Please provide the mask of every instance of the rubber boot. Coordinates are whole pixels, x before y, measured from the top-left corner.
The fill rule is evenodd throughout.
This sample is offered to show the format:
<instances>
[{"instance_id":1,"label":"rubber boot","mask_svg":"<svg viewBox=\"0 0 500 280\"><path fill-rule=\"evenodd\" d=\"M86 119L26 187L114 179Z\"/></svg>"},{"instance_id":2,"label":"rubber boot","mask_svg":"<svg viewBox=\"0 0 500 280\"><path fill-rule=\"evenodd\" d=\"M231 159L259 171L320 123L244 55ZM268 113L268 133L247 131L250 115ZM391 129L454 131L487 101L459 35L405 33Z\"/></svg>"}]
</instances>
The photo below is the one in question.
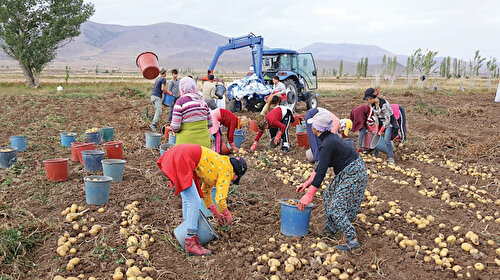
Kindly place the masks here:
<instances>
[{"instance_id":1,"label":"rubber boot","mask_svg":"<svg viewBox=\"0 0 500 280\"><path fill-rule=\"evenodd\" d=\"M192 255L203 256L207 256L211 255L211 251L205 248L199 243L199 239L195 234L194 236L185 238L185 249L188 254Z\"/></svg>"}]
</instances>

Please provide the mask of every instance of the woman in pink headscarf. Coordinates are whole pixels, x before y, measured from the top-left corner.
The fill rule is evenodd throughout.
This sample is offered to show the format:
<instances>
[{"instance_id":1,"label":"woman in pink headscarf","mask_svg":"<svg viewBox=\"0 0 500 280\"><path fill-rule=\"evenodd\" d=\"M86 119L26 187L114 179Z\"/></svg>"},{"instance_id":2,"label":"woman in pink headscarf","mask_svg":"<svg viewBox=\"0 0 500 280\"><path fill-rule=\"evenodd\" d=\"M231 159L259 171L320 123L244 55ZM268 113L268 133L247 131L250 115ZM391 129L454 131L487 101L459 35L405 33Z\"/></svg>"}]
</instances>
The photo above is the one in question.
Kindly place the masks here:
<instances>
[{"instance_id":1,"label":"woman in pink headscarf","mask_svg":"<svg viewBox=\"0 0 500 280\"><path fill-rule=\"evenodd\" d=\"M185 144L183 143L197 144L210 149L210 134L208 130L212 125L212 121L210 112L208 106L199 93L199 90L194 80L189 77L185 77L180 80L179 85L180 97L176 102L174 108L172 121L170 125L173 132L176 132L176 144Z\"/></svg>"}]
</instances>

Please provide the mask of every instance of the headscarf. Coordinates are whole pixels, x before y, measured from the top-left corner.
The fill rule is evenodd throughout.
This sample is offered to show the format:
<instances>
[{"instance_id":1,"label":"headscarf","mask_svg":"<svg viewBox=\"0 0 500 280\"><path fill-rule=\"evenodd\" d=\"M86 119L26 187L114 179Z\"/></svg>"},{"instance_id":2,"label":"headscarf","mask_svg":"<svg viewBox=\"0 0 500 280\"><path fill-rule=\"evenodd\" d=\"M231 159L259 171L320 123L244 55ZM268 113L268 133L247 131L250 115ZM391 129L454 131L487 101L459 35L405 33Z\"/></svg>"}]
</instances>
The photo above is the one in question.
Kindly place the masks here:
<instances>
[{"instance_id":1,"label":"headscarf","mask_svg":"<svg viewBox=\"0 0 500 280\"><path fill-rule=\"evenodd\" d=\"M192 78L188 77L184 77L179 81L179 85L180 97L188 96L192 98L192 99L201 100L202 98L200 94L197 93L199 93L199 89L195 82Z\"/></svg>"},{"instance_id":2,"label":"headscarf","mask_svg":"<svg viewBox=\"0 0 500 280\"><path fill-rule=\"evenodd\" d=\"M328 131L326 130L331 131L331 129L333 121L331 114L324 112L319 112L312 118L308 119L307 123L311 124L317 131L321 132Z\"/></svg>"}]
</instances>

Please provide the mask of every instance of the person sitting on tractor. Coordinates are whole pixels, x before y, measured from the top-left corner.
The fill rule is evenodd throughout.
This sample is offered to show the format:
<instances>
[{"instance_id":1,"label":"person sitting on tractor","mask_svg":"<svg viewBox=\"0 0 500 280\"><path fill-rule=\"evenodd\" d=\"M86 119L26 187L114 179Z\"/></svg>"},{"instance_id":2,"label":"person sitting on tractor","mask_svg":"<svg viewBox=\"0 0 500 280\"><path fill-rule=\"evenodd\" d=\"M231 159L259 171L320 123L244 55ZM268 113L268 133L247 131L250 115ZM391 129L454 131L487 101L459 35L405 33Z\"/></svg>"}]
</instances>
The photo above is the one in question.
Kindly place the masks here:
<instances>
[{"instance_id":1,"label":"person sitting on tractor","mask_svg":"<svg viewBox=\"0 0 500 280\"><path fill-rule=\"evenodd\" d=\"M204 203L217 219L220 225L230 225L233 219L231 214L228 209L226 203L230 182L238 185L242 176L246 173L247 169L246 161L242 158L229 157L220 155L209 149L196 144L179 144L169 149L158 159L157 164L160 169L169 179L171 188L175 190L174 195L181 194L183 220L187 221L187 235L185 238L185 249L188 254L202 256L210 255L211 251L205 248L200 244L197 236L199 211L201 203L200 197L202 197ZM216 205L213 204L211 193L212 187L216 187L216 193L214 198Z\"/></svg>"},{"instance_id":2,"label":"person sitting on tractor","mask_svg":"<svg viewBox=\"0 0 500 280\"><path fill-rule=\"evenodd\" d=\"M282 99L282 105L287 105L286 101L287 101L286 87L283 83L279 81L279 77L275 75L272 79L273 83L273 92L269 98L273 98L271 97L275 95L280 95Z\"/></svg>"},{"instance_id":3,"label":"person sitting on tractor","mask_svg":"<svg viewBox=\"0 0 500 280\"><path fill-rule=\"evenodd\" d=\"M250 150L255 151L257 147L260 138L264 132L265 129L269 129L269 134L271 139L270 143L270 147L275 148L281 141L281 149L285 154L289 151L290 146L288 132L288 128L290 125L290 123L294 121L292 110L286 106L278 106L272 110L264 117L259 115L257 120L259 121L258 128L259 126L259 131L255 138L254 142Z\"/></svg>"}]
</instances>

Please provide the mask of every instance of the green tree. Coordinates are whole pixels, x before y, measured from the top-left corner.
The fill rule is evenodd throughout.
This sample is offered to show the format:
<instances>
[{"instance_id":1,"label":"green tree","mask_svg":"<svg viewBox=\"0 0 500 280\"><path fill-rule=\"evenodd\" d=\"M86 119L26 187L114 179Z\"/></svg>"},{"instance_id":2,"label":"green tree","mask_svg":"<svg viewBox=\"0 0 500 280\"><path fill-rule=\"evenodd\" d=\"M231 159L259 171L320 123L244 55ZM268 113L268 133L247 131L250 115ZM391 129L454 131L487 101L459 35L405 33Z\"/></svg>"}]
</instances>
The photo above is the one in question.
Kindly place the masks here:
<instances>
[{"instance_id":1,"label":"green tree","mask_svg":"<svg viewBox=\"0 0 500 280\"><path fill-rule=\"evenodd\" d=\"M390 77L391 85L392 88L396 78L397 60L397 56L392 57L394 58L389 57L388 60L387 73Z\"/></svg>"},{"instance_id":2,"label":"green tree","mask_svg":"<svg viewBox=\"0 0 500 280\"><path fill-rule=\"evenodd\" d=\"M419 73L419 77L426 76L430 74L432 67L437 63L434 59L438 52L428 51L427 52L424 56L420 51L417 55L415 59L415 67L416 69ZM426 80L424 79L419 78L419 84L421 88L425 88Z\"/></svg>"},{"instance_id":3,"label":"green tree","mask_svg":"<svg viewBox=\"0 0 500 280\"><path fill-rule=\"evenodd\" d=\"M453 77L458 78L460 78L459 73L458 59L456 58L454 58L453 63Z\"/></svg>"},{"instance_id":4,"label":"green tree","mask_svg":"<svg viewBox=\"0 0 500 280\"><path fill-rule=\"evenodd\" d=\"M359 77L363 76L363 65L364 61L362 57L359 62L357 64L357 73L356 75L359 80Z\"/></svg>"},{"instance_id":5,"label":"green tree","mask_svg":"<svg viewBox=\"0 0 500 280\"><path fill-rule=\"evenodd\" d=\"M364 61L363 68L363 76L366 77L367 77L368 60L368 57L366 57Z\"/></svg>"},{"instance_id":6,"label":"green tree","mask_svg":"<svg viewBox=\"0 0 500 280\"><path fill-rule=\"evenodd\" d=\"M488 73L488 89L491 90L492 88L492 80L495 76L497 68L496 58L493 57L489 59L486 64Z\"/></svg>"},{"instance_id":7,"label":"green tree","mask_svg":"<svg viewBox=\"0 0 500 280\"><path fill-rule=\"evenodd\" d=\"M420 48L416 50L408 57L406 66L405 73L407 77L407 88L411 88L413 83L413 76L418 63L420 60L421 55L422 57L421 50Z\"/></svg>"},{"instance_id":8,"label":"green tree","mask_svg":"<svg viewBox=\"0 0 500 280\"><path fill-rule=\"evenodd\" d=\"M441 77L445 77L446 75L446 61L447 63L446 59L444 59L441 61L440 68L439 72Z\"/></svg>"},{"instance_id":9,"label":"green tree","mask_svg":"<svg viewBox=\"0 0 500 280\"><path fill-rule=\"evenodd\" d=\"M338 74L337 78L342 77L343 75L343 60L340 61L340 62Z\"/></svg>"},{"instance_id":10,"label":"green tree","mask_svg":"<svg viewBox=\"0 0 500 280\"><path fill-rule=\"evenodd\" d=\"M387 71L388 63L387 59L387 55L385 53L382 59L381 70L381 75L384 76L386 75Z\"/></svg>"},{"instance_id":11,"label":"green tree","mask_svg":"<svg viewBox=\"0 0 500 280\"><path fill-rule=\"evenodd\" d=\"M446 78L449 79L451 78L450 65L450 63L451 59L449 55L446 59L447 63L446 61L446 71L445 69Z\"/></svg>"},{"instance_id":12,"label":"green tree","mask_svg":"<svg viewBox=\"0 0 500 280\"><path fill-rule=\"evenodd\" d=\"M474 57L469 63L469 84L470 90L473 90L475 77L476 78L479 74L479 69L481 68L482 64L486 58L482 58L480 54L478 49L475 53Z\"/></svg>"},{"instance_id":13,"label":"green tree","mask_svg":"<svg viewBox=\"0 0 500 280\"><path fill-rule=\"evenodd\" d=\"M88 19L94 12L94 5L90 3L86 3L82 0L1 0L0 5L0 45L6 54L13 59L18 61L21 68L30 87L39 87L39 77L43 68L56 57L56 53L57 49L70 42L72 38L80 34L80 25Z\"/></svg>"},{"instance_id":14,"label":"green tree","mask_svg":"<svg viewBox=\"0 0 500 280\"><path fill-rule=\"evenodd\" d=\"M66 66L65 69L65 74L66 72L65 78L65 82L66 86L68 84L69 76L69 71L70 73L69 69L70 70L69 66Z\"/></svg>"}]
</instances>

